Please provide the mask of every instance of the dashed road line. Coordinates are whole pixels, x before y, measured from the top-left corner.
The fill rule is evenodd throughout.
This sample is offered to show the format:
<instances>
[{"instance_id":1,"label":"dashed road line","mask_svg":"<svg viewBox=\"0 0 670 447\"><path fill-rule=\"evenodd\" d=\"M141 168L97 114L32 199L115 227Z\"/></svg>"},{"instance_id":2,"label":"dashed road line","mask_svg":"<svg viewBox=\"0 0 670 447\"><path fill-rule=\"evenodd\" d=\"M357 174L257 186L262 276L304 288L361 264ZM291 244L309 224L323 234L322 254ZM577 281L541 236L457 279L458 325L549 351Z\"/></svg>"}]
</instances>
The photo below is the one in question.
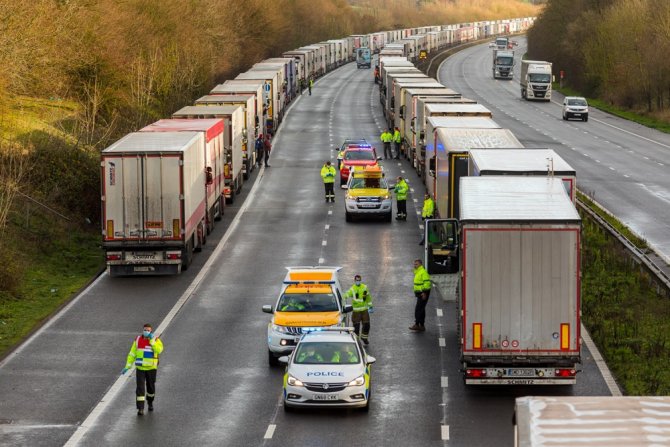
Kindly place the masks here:
<instances>
[{"instance_id":1,"label":"dashed road line","mask_svg":"<svg viewBox=\"0 0 670 447\"><path fill-rule=\"evenodd\" d=\"M440 347L445 347L446 345L446 343L445 338L439 336L438 341Z\"/></svg>"},{"instance_id":2,"label":"dashed road line","mask_svg":"<svg viewBox=\"0 0 670 447\"><path fill-rule=\"evenodd\" d=\"M325 226L325 230L329 230L330 226L331 225L327 224Z\"/></svg>"},{"instance_id":3,"label":"dashed road line","mask_svg":"<svg viewBox=\"0 0 670 447\"><path fill-rule=\"evenodd\" d=\"M448 441L449 439L449 426L447 425L442 425L441 428L441 439L444 441Z\"/></svg>"},{"instance_id":4,"label":"dashed road line","mask_svg":"<svg viewBox=\"0 0 670 447\"><path fill-rule=\"evenodd\" d=\"M274 433L276 428L276 424L269 424L269 425L264 435L264 439L272 439Z\"/></svg>"},{"instance_id":5,"label":"dashed road line","mask_svg":"<svg viewBox=\"0 0 670 447\"><path fill-rule=\"evenodd\" d=\"M319 264L323 264L325 263L325 259L323 258L319 258L318 262Z\"/></svg>"},{"instance_id":6,"label":"dashed road line","mask_svg":"<svg viewBox=\"0 0 670 447\"><path fill-rule=\"evenodd\" d=\"M441 308L437 308L436 311L438 317L442 317L443 315L443 310Z\"/></svg>"},{"instance_id":7,"label":"dashed road line","mask_svg":"<svg viewBox=\"0 0 670 447\"><path fill-rule=\"evenodd\" d=\"M322 246L327 246L327 240L322 240Z\"/></svg>"},{"instance_id":8,"label":"dashed road line","mask_svg":"<svg viewBox=\"0 0 670 447\"><path fill-rule=\"evenodd\" d=\"M448 377L446 376L442 376L441 379L441 387L443 388L447 388L448 386Z\"/></svg>"}]
</instances>

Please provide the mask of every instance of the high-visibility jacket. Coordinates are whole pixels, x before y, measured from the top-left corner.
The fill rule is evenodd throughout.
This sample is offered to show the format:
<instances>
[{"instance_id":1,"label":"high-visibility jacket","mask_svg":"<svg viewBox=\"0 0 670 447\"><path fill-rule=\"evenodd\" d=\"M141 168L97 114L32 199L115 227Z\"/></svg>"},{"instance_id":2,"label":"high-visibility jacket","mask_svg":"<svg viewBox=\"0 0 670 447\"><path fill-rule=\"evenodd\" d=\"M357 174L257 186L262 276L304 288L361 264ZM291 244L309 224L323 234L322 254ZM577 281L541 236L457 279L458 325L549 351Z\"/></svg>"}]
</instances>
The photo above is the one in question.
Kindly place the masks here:
<instances>
[{"instance_id":1,"label":"high-visibility jacket","mask_svg":"<svg viewBox=\"0 0 670 447\"><path fill-rule=\"evenodd\" d=\"M380 139L383 143L389 143L393 141L393 137L391 133L386 131L385 131L381 134Z\"/></svg>"},{"instance_id":2,"label":"high-visibility jacket","mask_svg":"<svg viewBox=\"0 0 670 447\"><path fill-rule=\"evenodd\" d=\"M423 266L421 264L418 268L414 269L414 279L413 288L414 292L419 292L430 291L432 285L431 281L430 276Z\"/></svg>"},{"instance_id":3,"label":"high-visibility jacket","mask_svg":"<svg viewBox=\"0 0 670 447\"><path fill-rule=\"evenodd\" d=\"M341 363L344 359L344 363L348 363L352 364L354 363L358 363L358 357L355 352L347 351L344 354L339 351L335 351L331 358L331 363Z\"/></svg>"},{"instance_id":4,"label":"high-visibility jacket","mask_svg":"<svg viewBox=\"0 0 670 447\"><path fill-rule=\"evenodd\" d=\"M429 197L429 198L425 199L423 204L422 217L425 218L432 218L434 215L434 203L433 199Z\"/></svg>"},{"instance_id":5,"label":"high-visibility jacket","mask_svg":"<svg viewBox=\"0 0 670 447\"><path fill-rule=\"evenodd\" d=\"M395 191L397 200L406 200L407 198L407 193L409 189L408 185L407 184L404 179L402 180L396 184L394 191Z\"/></svg>"},{"instance_id":6,"label":"high-visibility jacket","mask_svg":"<svg viewBox=\"0 0 670 447\"><path fill-rule=\"evenodd\" d=\"M126 368L130 368L134 364L138 370L155 370L158 366L158 359L163 350L163 346L162 341L158 338L147 339L142 336L138 336L133 342L127 357Z\"/></svg>"},{"instance_id":7,"label":"high-visibility jacket","mask_svg":"<svg viewBox=\"0 0 670 447\"><path fill-rule=\"evenodd\" d=\"M328 166L324 164L324 165L321 170L321 176L323 180L324 183L334 183L335 179L336 170L335 170L334 166Z\"/></svg>"},{"instance_id":8,"label":"high-visibility jacket","mask_svg":"<svg viewBox=\"0 0 670 447\"><path fill-rule=\"evenodd\" d=\"M367 288L365 284L361 283L360 285L353 284L350 289L344 295L346 299L352 298L352 306L354 312L359 312L367 310L372 306L372 299Z\"/></svg>"},{"instance_id":9,"label":"high-visibility jacket","mask_svg":"<svg viewBox=\"0 0 670 447\"><path fill-rule=\"evenodd\" d=\"M399 130L395 130L393 136L393 141L396 143L400 143L401 141L401 135Z\"/></svg>"}]
</instances>

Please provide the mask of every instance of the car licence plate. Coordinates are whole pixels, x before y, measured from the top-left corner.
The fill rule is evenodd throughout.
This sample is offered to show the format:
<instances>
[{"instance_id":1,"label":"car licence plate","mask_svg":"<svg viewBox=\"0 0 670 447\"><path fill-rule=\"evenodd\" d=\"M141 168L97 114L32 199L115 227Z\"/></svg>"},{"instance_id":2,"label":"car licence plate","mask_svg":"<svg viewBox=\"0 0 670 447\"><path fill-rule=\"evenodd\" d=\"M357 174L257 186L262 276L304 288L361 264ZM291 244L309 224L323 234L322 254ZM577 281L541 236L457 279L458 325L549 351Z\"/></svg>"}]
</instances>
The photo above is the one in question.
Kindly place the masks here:
<instances>
[{"instance_id":1,"label":"car licence plate","mask_svg":"<svg viewBox=\"0 0 670 447\"><path fill-rule=\"evenodd\" d=\"M362 204L358 204L359 208L375 208L379 205L371 203L368 204L364 203Z\"/></svg>"},{"instance_id":2,"label":"car licence plate","mask_svg":"<svg viewBox=\"0 0 670 447\"><path fill-rule=\"evenodd\" d=\"M521 377L535 376L535 370L530 368L511 368L513 369L508 369L508 376Z\"/></svg>"},{"instance_id":3,"label":"car licence plate","mask_svg":"<svg viewBox=\"0 0 670 447\"><path fill-rule=\"evenodd\" d=\"M338 398L337 394L314 394L313 399L314 400L326 401L330 401L337 400Z\"/></svg>"}]
</instances>

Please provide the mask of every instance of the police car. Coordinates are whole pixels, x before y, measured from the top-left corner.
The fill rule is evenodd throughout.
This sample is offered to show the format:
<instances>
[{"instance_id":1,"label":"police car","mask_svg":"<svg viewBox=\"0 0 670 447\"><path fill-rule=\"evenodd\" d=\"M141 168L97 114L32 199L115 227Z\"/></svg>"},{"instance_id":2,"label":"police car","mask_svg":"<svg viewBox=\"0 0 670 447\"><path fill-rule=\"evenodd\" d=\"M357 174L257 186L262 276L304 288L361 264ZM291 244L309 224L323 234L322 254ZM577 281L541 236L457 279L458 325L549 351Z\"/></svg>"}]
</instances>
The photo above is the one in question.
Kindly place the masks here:
<instances>
[{"instance_id":1,"label":"police car","mask_svg":"<svg viewBox=\"0 0 670 447\"><path fill-rule=\"evenodd\" d=\"M371 395L370 380L370 367L377 359L368 355L351 328L325 328L307 333L302 336L294 352L289 356L280 357L279 362L287 365L283 383L283 399L285 411L290 411L295 407L348 407L368 409Z\"/></svg>"},{"instance_id":2,"label":"police car","mask_svg":"<svg viewBox=\"0 0 670 447\"><path fill-rule=\"evenodd\" d=\"M328 327L341 327L346 326L348 313L352 311L352 306L344 303L342 290L338 278L338 272L342 267L328 267L324 266L308 267L287 267L287 273L275 306L265 304L262 308L263 312L273 314L272 318L267 327L268 361L271 366L277 365L277 358L292 352L303 333L317 328Z\"/></svg>"}]
</instances>

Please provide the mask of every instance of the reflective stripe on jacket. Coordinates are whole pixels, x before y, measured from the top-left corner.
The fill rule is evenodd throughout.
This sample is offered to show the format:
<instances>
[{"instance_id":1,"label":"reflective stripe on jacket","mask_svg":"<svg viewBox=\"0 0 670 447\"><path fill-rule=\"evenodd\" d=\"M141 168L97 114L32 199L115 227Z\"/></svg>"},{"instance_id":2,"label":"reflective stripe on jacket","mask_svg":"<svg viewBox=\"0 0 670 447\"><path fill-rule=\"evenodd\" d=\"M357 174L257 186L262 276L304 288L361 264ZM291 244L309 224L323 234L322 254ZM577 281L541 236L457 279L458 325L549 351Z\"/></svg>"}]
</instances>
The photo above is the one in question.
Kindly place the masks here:
<instances>
[{"instance_id":1,"label":"reflective stripe on jacket","mask_svg":"<svg viewBox=\"0 0 670 447\"><path fill-rule=\"evenodd\" d=\"M409 188L407 184L404 180L401 180L401 181L397 183L394 190L395 190L397 200L406 200L407 198L407 193L409 189Z\"/></svg>"},{"instance_id":2,"label":"reflective stripe on jacket","mask_svg":"<svg viewBox=\"0 0 670 447\"><path fill-rule=\"evenodd\" d=\"M358 312L368 310L372 305L372 299L369 293L366 285L361 283L361 285L352 285L350 289L345 293L345 298L352 298L352 306L354 312Z\"/></svg>"},{"instance_id":3,"label":"reflective stripe on jacket","mask_svg":"<svg viewBox=\"0 0 670 447\"><path fill-rule=\"evenodd\" d=\"M335 169L332 165L330 166L324 165L321 170L321 176L323 180L324 183L334 183L335 179L335 175L336 173Z\"/></svg>"},{"instance_id":4,"label":"reflective stripe on jacket","mask_svg":"<svg viewBox=\"0 0 670 447\"><path fill-rule=\"evenodd\" d=\"M431 290L431 281L430 276L422 265L415 269L414 270L414 281L413 288L414 292L420 292L427 291Z\"/></svg>"},{"instance_id":5,"label":"reflective stripe on jacket","mask_svg":"<svg viewBox=\"0 0 670 447\"><path fill-rule=\"evenodd\" d=\"M163 345L161 340L157 338L151 339L147 339L139 335L133 342L131 348L127 357L126 368L130 368L134 364L138 370L153 370L158 368L158 358L163 350Z\"/></svg>"},{"instance_id":6,"label":"reflective stripe on jacket","mask_svg":"<svg viewBox=\"0 0 670 447\"><path fill-rule=\"evenodd\" d=\"M423 218L432 218L434 214L434 201L429 197L429 198L424 200L422 215Z\"/></svg>"}]
</instances>

